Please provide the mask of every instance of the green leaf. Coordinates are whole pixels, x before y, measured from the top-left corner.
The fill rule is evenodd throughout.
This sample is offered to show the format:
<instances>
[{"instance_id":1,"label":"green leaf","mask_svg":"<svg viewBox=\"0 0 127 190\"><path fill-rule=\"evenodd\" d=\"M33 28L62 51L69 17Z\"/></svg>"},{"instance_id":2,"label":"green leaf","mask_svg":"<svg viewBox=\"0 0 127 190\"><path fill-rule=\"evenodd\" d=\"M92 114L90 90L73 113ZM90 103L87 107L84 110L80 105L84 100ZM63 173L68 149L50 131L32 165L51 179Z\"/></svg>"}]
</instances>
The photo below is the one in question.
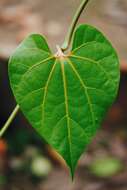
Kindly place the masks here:
<instances>
[{"instance_id":1,"label":"green leaf","mask_svg":"<svg viewBox=\"0 0 127 190\"><path fill-rule=\"evenodd\" d=\"M105 178L110 177L117 174L121 171L122 171L123 167L123 163L119 160L117 158L111 157L103 157L105 158L100 158L93 160L92 164L89 167L90 172L94 174L94 175L98 177L102 177Z\"/></svg>"},{"instance_id":2,"label":"green leaf","mask_svg":"<svg viewBox=\"0 0 127 190\"><path fill-rule=\"evenodd\" d=\"M74 41L72 47L72 51L67 54L68 55L63 54L60 48L58 48L58 52L54 55L51 53L45 40L42 36L35 34L31 35L22 42L10 59L9 64L9 74L11 86L15 97L21 109L31 124L38 132L65 160L70 169L72 177L74 173L77 162L81 154L87 147L100 125L107 111L115 99L116 98L120 76L119 63L116 52L108 41L103 35L103 34L93 27L86 25L82 25L77 28L74 37Z\"/></svg>"}]
</instances>

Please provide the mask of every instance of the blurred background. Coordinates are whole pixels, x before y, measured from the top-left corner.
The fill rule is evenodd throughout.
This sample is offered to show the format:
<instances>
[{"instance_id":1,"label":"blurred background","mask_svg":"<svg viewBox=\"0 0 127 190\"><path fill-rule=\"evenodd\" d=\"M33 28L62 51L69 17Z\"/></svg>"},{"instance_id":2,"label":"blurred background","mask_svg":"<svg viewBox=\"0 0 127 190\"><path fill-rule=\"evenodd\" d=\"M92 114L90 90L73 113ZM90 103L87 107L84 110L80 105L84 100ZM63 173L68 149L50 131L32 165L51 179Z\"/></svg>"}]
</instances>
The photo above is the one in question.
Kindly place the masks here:
<instances>
[{"instance_id":1,"label":"blurred background","mask_svg":"<svg viewBox=\"0 0 127 190\"><path fill-rule=\"evenodd\" d=\"M116 101L108 113L100 130L89 147L87 152L80 159L73 184L69 178L69 174L64 162L59 155L46 144L32 128L21 113L19 113L2 139L0 139L0 190L34 190L36 187L36 190L103 190L127 190L127 106L127 24L127 0L91 0L87 8L83 13L80 19L79 23L88 23L97 27L106 34L117 50L119 54L121 66L121 78L119 94ZM69 25L76 9L81 0L68 0L64 1L60 0L38 0L34 1L30 0L0 0L0 108L0 128L1 128L16 104L9 85L7 71L9 57L19 43L30 33L40 33L46 36L49 44L53 51L56 51L56 44L60 45L63 41Z\"/></svg>"}]
</instances>

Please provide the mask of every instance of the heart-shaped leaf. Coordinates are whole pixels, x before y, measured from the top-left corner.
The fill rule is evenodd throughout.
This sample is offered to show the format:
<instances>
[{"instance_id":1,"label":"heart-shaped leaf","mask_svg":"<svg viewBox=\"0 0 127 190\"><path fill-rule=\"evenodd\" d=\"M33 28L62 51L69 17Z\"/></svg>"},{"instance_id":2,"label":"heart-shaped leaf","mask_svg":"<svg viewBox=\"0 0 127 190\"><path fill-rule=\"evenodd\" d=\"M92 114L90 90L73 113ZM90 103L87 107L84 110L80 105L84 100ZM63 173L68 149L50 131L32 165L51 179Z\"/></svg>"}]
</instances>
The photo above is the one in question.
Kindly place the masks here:
<instances>
[{"instance_id":1,"label":"heart-shaped leaf","mask_svg":"<svg viewBox=\"0 0 127 190\"><path fill-rule=\"evenodd\" d=\"M65 55L60 48L55 55L52 54L44 38L37 34L31 35L22 42L10 59L9 64L9 74L11 86L15 97L21 109L31 124L46 141L64 158L71 171L72 177L77 163L80 156L89 143L99 127L108 109L111 105L116 97L118 88L120 75L119 66L119 62L115 51L107 39L103 35L103 34L93 27L86 25L81 25L76 30L72 47L72 51Z\"/></svg>"}]
</instances>

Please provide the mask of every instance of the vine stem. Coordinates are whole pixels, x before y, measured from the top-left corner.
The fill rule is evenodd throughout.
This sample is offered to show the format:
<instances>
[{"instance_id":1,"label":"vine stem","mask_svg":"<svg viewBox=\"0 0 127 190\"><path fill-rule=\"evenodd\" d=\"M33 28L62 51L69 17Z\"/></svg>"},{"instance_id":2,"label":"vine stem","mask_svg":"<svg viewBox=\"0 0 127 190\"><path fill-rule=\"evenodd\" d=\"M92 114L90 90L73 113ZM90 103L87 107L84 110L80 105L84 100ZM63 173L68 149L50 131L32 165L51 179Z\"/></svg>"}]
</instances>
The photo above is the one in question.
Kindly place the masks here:
<instances>
[{"instance_id":1,"label":"vine stem","mask_svg":"<svg viewBox=\"0 0 127 190\"><path fill-rule=\"evenodd\" d=\"M76 12L76 13L73 18L72 22L69 29L64 41L64 42L61 47L61 48L63 52L67 50L69 47L71 43L72 38L75 28L76 25L82 12L86 6L89 1L90 0L82 0L82 1L79 7Z\"/></svg>"},{"instance_id":2,"label":"vine stem","mask_svg":"<svg viewBox=\"0 0 127 190\"><path fill-rule=\"evenodd\" d=\"M0 131L0 138L1 138L8 128L15 117L19 110L19 105L16 105L16 106L8 119L3 127Z\"/></svg>"}]
</instances>

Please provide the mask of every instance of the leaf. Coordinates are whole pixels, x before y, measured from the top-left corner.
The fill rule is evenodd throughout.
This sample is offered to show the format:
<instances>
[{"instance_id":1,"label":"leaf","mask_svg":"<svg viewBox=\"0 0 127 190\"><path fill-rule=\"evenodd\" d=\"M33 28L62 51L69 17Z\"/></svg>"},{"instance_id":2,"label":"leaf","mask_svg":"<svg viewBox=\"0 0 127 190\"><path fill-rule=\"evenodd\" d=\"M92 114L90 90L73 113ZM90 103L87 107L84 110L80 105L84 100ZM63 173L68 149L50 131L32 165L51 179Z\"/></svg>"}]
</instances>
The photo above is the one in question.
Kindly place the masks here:
<instances>
[{"instance_id":1,"label":"leaf","mask_svg":"<svg viewBox=\"0 0 127 190\"><path fill-rule=\"evenodd\" d=\"M93 174L98 177L104 178L113 177L111 176L118 174L121 170L122 172L123 167L123 163L117 158L113 157L104 157L100 158L93 160L92 164L89 167L90 172Z\"/></svg>"},{"instance_id":2,"label":"leaf","mask_svg":"<svg viewBox=\"0 0 127 190\"><path fill-rule=\"evenodd\" d=\"M30 35L29 37L24 40L11 57L9 63L9 74L11 86L15 97L21 109L29 121L36 130L65 160L70 169L72 178L79 158L82 153L87 147L100 125L107 111L115 99L117 94L120 76L119 62L115 51L107 39L103 35L103 34L93 27L86 25L82 25L77 28L75 33L71 52L66 55L59 49L57 54L53 55L50 50L44 38L37 34Z\"/></svg>"}]
</instances>

